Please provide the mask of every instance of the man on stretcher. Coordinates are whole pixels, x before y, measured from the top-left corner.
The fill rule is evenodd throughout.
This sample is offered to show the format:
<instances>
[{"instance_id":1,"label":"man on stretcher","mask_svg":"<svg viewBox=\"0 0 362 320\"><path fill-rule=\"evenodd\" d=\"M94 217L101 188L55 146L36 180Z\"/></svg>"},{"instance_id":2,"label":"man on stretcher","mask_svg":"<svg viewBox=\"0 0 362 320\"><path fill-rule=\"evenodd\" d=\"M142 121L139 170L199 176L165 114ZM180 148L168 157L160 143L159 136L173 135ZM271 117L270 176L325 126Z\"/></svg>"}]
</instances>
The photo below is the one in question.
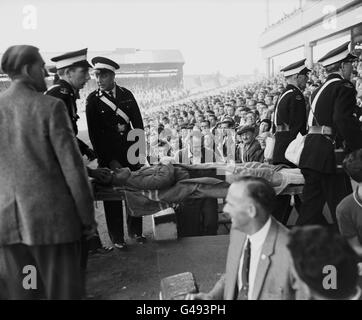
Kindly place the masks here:
<instances>
[{"instance_id":1,"label":"man on stretcher","mask_svg":"<svg viewBox=\"0 0 362 320\"><path fill-rule=\"evenodd\" d=\"M105 185L112 185L118 187L126 187L141 190L156 190L167 189L174 185L179 181L192 178L211 177L231 183L232 183L236 176L247 175L262 177L269 181L274 186L278 186L282 185L285 178L280 171L281 167L257 162L253 162L238 164L231 166L212 164L189 165L175 164L165 162L150 166L145 166L136 171L131 171L127 168L122 168L112 172L108 169L95 169L98 170L109 170L109 174L102 179L95 179L95 182Z\"/></svg>"}]
</instances>

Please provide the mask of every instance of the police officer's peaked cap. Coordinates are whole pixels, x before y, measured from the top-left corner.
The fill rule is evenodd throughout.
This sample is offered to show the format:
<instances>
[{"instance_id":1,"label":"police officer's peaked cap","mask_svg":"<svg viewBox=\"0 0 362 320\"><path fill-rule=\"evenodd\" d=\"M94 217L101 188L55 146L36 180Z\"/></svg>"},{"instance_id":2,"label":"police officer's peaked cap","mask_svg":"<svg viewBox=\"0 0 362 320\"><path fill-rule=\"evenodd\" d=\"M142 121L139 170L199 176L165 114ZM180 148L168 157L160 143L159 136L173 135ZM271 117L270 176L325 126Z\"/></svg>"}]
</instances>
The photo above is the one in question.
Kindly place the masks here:
<instances>
[{"instance_id":1,"label":"police officer's peaked cap","mask_svg":"<svg viewBox=\"0 0 362 320\"><path fill-rule=\"evenodd\" d=\"M17 72L25 65L33 63L40 59L39 49L33 46L27 45L16 45L8 48L5 52L2 57L1 64L1 68L3 72L7 74Z\"/></svg>"},{"instance_id":2,"label":"police officer's peaked cap","mask_svg":"<svg viewBox=\"0 0 362 320\"><path fill-rule=\"evenodd\" d=\"M114 72L120 67L117 63L110 59L103 57L98 57L100 56L96 57L95 57L91 60L93 65L94 70L103 70L105 69Z\"/></svg>"},{"instance_id":3,"label":"police officer's peaked cap","mask_svg":"<svg viewBox=\"0 0 362 320\"><path fill-rule=\"evenodd\" d=\"M350 53L350 41L347 42L332 50L317 61L323 65L321 66L325 67L338 62L349 61L351 61L356 59L358 58L354 55Z\"/></svg>"},{"instance_id":4,"label":"police officer's peaked cap","mask_svg":"<svg viewBox=\"0 0 362 320\"><path fill-rule=\"evenodd\" d=\"M62 69L69 67L78 67L76 66L92 67L87 60L87 48L77 51L69 52L59 56L55 57L52 58L51 61L55 62L57 70Z\"/></svg>"},{"instance_id":5,"label":"police officer's peaked cap","mask_svg":"<svg viewBox=\"0 0 362 320\"><path fill-rule=\"evenodd\" d=\"M296 74L304 75L311 71L311 70L306 67L305 64L306 59L301 59L303 60L298 61L287 66L280 70L283 72L283 73L285 77L287 77Z\"/></svg>"}]
</instances>

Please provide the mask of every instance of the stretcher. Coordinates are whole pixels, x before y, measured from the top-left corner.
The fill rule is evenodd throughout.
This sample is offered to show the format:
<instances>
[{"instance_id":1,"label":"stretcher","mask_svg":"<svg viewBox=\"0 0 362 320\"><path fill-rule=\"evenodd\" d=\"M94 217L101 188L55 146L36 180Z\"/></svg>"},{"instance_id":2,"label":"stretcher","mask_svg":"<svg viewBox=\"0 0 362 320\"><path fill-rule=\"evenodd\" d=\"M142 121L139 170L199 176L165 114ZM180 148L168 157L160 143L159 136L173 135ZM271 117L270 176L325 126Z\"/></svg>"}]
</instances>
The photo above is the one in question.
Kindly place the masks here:
<instances>
[{"instance_id":1,"label":"stretcher","mask_svg":"<svg viewBox=\"0 0 362 320\"><path fill-rule=\"evenodd\" d=\"M297 195L302 193L304 183L304 179L299 169L292 169L281 166L275 166L258 163L250 163L231 166L216 164L182 165L180 164L174 165L188 171L188 178L178 181L173 185L167 189L145 190L127 186L117 186L109 187L93 184L94 194L96 201L115 201L124 200L129 214L132 216L140 216L151 215L170 207L174 207L183 201L188 198L194 199L205 198L225 198L230 184L239 176L251 175L261 177L269 181L278 195Z\"/></svg>"}]
</instances>

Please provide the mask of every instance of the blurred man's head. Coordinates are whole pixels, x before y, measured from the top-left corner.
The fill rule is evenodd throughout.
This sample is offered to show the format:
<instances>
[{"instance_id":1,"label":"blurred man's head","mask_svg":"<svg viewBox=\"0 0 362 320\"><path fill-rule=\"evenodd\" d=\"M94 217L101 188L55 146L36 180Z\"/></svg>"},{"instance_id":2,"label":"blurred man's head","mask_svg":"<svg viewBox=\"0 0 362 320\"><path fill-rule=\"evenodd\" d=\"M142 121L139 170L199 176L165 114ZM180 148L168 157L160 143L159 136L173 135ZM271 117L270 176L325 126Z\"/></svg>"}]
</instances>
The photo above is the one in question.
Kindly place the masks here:
<instances>
[{"instance_id":1,"label":"blurred man's head","mask_svg":"<svg viewBox=\"0 0 362 320\"><path fill-rule=\"evenodd\" d=\"M235 109L233 105L228 105L227 108L227 114L229 117L233 117L235 114Z\"/></svg>"},{"instance_id":2,"label":"blurred man's head","mask_svg":"<svg viewBox=\"0 0 362 320\"><path fill-rule=\"evenodd\" d=\"M349 299L354 297L358 292L357 286L358 280L358 260L355 252L344 238L330 229L319 226L307 226L293 229L290 234L290 239L288 245L291 255L293 259L296 272L301 281L305 284L305 289L309 294L312 299Z\"/></svg>"},{"instance_id":3,"label":"blurred man's head","mask_svg":"<svg viewBox=\"0 0 362 320\"><path fill-rule=\"evenodd\" d=\"M358 183L362 183L362 149L359 149L355 151L346 156L346 157L343 162L343 167L344 169L351 178Z\"/></svg>"},{"instance_id":4,"label":"blurred man's head","mask_svg":"<svg viewBox=\"0 0 362 320\"><path fill-rule=\"evenodd\" d=\"M246 124L251 125L255 125L256 123L256 116L254 112L248 112L245 117L246 120Z\"/></svg>"},{"instance_id":5,"label":"blurred man's head","mask_svg":"<svg viewBox=\"0 0 362 320\"><path fill-rule=\"evenodd\" d=\"M259 133L262 133L270 131L271 127L271 121L268 119L263 119L260 124L259 129Z\"/></svg>"},{"instance_id":6,"label":"blurred man's head","mask_svg":"<svg viewBox=\"0 0 362 320\"><path fill-rule=\"evenodd\" d=\"M49 75L45 68L45 64L39 52L39 49L33 46L25 45L16 45L8 48L2 56L1 67L4 73L8 74L11 80L19 79L29 84L34 87L37 91L42 92L47 89L45 81L45 77Z\"/></svg>"},{"instance_id":7,"label":"blurred man's head","mask_svg":"<svg viewBox=\"0 0 362 320\"><path fill-rule=\"evenodd\" d=\"M260 230L269 218L274 208L276 194L270 183L263 179L257 177L245 176L232 183L228 191L225 205L223 211L230 216L232 223L232 228L236 229L247 234L251 235Z\"/></svg>"}]
</instances>

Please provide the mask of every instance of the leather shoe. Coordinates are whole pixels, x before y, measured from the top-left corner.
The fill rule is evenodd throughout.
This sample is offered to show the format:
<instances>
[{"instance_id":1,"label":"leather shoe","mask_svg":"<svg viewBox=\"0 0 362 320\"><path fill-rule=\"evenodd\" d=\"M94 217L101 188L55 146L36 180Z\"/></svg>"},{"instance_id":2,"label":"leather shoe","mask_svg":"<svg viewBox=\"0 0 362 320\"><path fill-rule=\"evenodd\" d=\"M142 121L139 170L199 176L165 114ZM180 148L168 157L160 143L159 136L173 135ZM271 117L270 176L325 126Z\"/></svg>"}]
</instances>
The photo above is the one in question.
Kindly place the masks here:
<instances>
[{"instance_id":1,"label":"leather shoe","mask_svg":"<svg viewBox=\"0 0 362 320\"><path fill-rule=\"evenodd\" d=\"M136 238L136 242L140 244L144 244L146 242L146 238L143 236L137 236Z\"/></svg>"},{"instance_id":2,"label":"leather shoe","mask_svg":"<svg viewBox=\"0 0 362 320\"><path fill-rule=\"evenodd\" d=\"M120 242L122 243L114 243L114 247L118 249L119 250L124 250L128 247L127 246L125 242Z\"/></svg>"}]
</instances>

